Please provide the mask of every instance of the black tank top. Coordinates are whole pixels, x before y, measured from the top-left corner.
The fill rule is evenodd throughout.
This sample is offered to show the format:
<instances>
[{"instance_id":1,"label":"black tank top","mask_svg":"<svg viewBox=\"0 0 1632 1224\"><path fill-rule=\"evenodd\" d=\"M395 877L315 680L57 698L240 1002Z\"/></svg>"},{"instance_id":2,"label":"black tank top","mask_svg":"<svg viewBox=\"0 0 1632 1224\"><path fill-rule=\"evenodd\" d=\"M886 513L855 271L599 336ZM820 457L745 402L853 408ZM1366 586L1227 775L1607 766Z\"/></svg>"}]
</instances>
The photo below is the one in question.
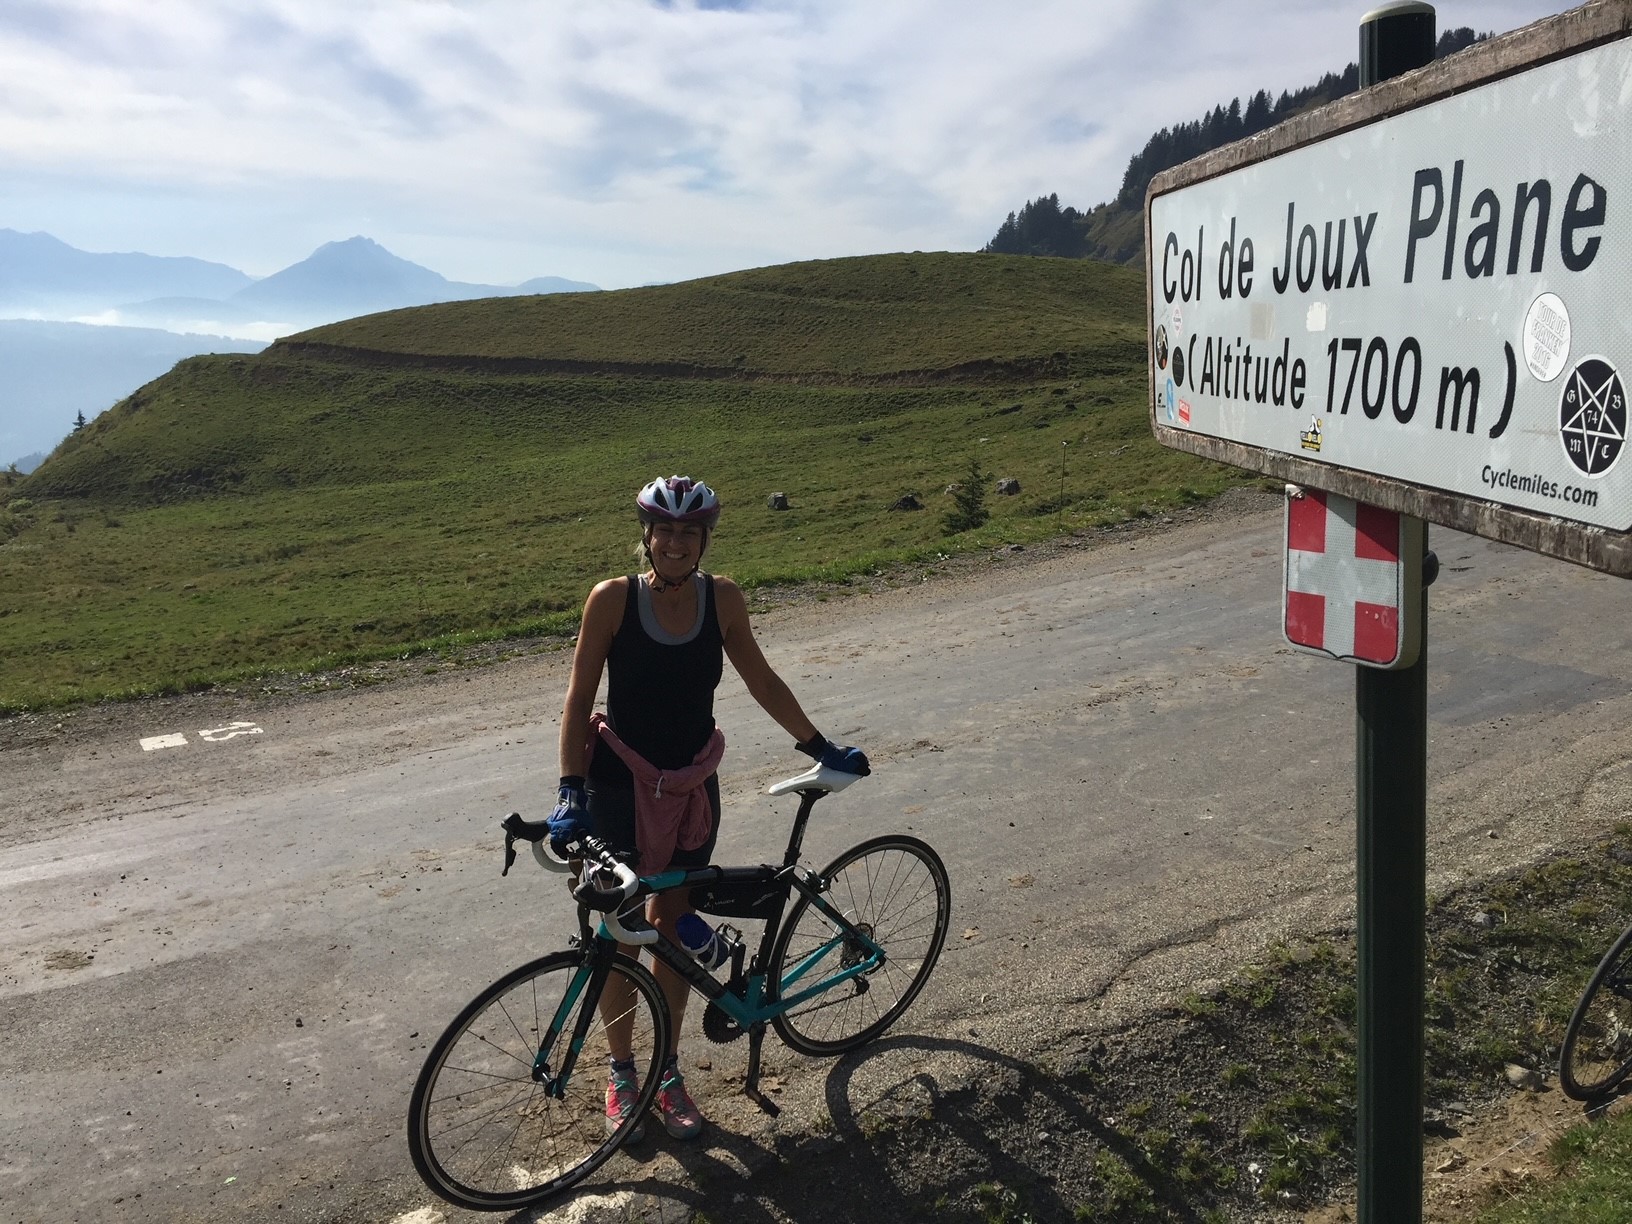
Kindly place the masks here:
<instances>
[{"instance_id":1,"label":"black tank top","mask_svg":"<svg viewBox=\"0 0 1632 1224\"><path fill-rule=\"evenodd\" d=\"M690 765L714 732L713 698L723 671L723 638L718 622L712 575L696 574L699 614L688 633L675 637L658 626L651 604L651 594L639 576L629 575L623 616L608 653L607 719L613 731L629 746L659 769L679 769ZM601 781L629 780L629 770L606 744L597 739L588 775Z\"/></svg>"}]
</instances>

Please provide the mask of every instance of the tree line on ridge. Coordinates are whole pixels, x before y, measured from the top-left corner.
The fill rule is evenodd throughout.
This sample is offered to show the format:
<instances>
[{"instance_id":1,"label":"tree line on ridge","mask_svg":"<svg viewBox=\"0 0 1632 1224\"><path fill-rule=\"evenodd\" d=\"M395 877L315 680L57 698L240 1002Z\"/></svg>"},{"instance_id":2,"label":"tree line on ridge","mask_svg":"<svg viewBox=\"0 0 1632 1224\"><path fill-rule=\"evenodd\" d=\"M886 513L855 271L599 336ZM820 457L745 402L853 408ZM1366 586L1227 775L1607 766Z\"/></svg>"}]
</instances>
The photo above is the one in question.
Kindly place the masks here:
<instances>
[{"instance_id":1,"label":"tree line on ridge","mask_svg":"<svg viewBox=\"0 0 1632 1224\"><path fill-rule=\"evenodd\" d=\"M1273 101L1266 90L1256 91L1244 106L1238 96L1226 106L1219 105L1201 119L1160 129L1129 162L1116 197L1085 212L1061 204L1057 192L1028 202L1017 212L1010 212L990 242L980 249L986 253L1092 258L1125 264L1139 262L1143 256L1143 206L1146 189L1156 174L1225 145L1257 134L1309 109L1334 101L1358 89L1358 64L1352 62L1340 73L1325 73L1317 83L1294 92L1284 91ZM1436 43L1435 58L1443 58L1491 36L1464 27L1442 33Z\"/></svg>"}]
</instances>

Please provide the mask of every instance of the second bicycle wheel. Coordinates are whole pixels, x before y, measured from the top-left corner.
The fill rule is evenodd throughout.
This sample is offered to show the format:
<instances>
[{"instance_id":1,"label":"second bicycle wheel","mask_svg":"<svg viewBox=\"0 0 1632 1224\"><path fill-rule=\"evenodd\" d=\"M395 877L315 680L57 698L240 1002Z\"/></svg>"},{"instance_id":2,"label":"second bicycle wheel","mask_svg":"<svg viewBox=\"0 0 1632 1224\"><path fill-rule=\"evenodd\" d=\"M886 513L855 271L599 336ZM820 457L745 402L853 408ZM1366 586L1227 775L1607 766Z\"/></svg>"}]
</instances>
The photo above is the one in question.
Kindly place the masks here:
<instances>
[{"instance_id":1,"label":"second bicycle wheel","mask_svg":"<svg viewBox=\"0 0 1632 1224\"><path fill-rule=\"evenodd\" d=\"M884 963L799 1003L772 1021L784 1043L803 1054L828 1055L849 1050L878 1036L905 1011L924 985L942 949L950 918L950 891L945 868L932 847L914 837L887 835L868 840L845 852L821 874L831 885L822 898L885 952ZM789 913L772 952L768 976L774 999L792 995L867 959L867 948L800 895Z\"/></svg>"},{"instance_id":2,"label":"second bicycle wheel","mask_svg":"<svg viewBox=\"0 0 1632 1224\"><path fill-rule=\"evenodd\" d=\"M533 1077L538 1059L553 1073L559 1071L584 1003L580 997L566 1013L562 1032L540 1053L562 1001L577 984L587 953L567 950L524 965L492 984L465 1008L431 1049L411 1097L408 1139L414 1165L431 1189L452 1203L476 1210L509 1210L539 1205L585 1180L608 1159L643 1117L657 1091L659 1066L669 1044L670 1013L654 980L644 968L620 956L614 962L569 1083L557 1093ZM637 1108L616 1134L606 1133L604 1108L609 1025L627 1029L642 1074Z\"/></svg>"},{"instance_id":3,"label":"second bicycle wheel","mask_svg":"<svg viewBox=\"0 0 1632 1224\"><path fill-rule=\"evenodd\" d=\"M1566 1093L1577 1100L1589 1101L1612 1091L1632 1070L1632 927L1628 927L1604 957L1583 993L1568 1024L1560 1056L1560 1083Z\"/></svg>"}]
</instances>

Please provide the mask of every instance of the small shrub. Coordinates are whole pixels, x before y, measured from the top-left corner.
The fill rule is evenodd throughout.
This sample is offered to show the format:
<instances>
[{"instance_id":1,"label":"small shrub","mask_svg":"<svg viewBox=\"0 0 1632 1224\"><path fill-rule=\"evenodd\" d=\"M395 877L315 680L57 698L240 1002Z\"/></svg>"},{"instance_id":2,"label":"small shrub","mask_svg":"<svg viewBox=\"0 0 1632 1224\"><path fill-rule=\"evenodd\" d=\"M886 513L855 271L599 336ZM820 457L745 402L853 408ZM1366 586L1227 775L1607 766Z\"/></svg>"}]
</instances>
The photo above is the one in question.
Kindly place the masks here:
<instances>
[{"instance_id":1,"label":"small shrub","mask_svg":"<svg viewBox=\"0 0 1632 1224\"><path fill-rule=\"evenodd\" d=\"M1100 1198L1095 1209L1103 1214L1090 1216L1086 1207L1077 1209L1077 1218L1104 1218L1122 1220L1154 1218L1159 1212L1151 1189L1129 1166L1108 1151L1100 1151L1095 1158L1094 1171L1101 1186Z\"/></svg>"},{"instance_id":2,"label":"small shrub","mask_svg":"<svg viewBox=\"0 0 1632 1224\"><path fill-rule=\"evenodd\" d=\"M1190 992L1181 1001L1180 1005L1182 1009L1188 1016L1198 1019L1213 1016L1218 1012L1218 1005L1216 1001L1202 996L1196 992Z\"/></svg>"}]
</instances>

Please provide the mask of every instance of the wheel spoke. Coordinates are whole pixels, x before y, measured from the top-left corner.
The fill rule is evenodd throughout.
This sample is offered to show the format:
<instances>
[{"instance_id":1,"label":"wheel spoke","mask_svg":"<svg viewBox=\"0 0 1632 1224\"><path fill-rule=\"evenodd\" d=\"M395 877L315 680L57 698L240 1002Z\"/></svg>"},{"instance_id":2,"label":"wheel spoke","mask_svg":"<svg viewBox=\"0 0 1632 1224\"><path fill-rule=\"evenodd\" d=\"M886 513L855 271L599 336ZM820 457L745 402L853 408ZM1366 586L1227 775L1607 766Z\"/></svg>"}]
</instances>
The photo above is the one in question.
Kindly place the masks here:
<instances>
[{"instance_id":1,"label":"wheel spoke","mask_svg":"<svg viewBox=\"0 0 1632 1224\"><path fill-rule=\"evenodd\" d=\"M808 1053L834 1053L869 1040L888 1027L914 998L937 958L949 918L949 899L944 870L930 848L910 837L883 837L861 844L822 873L828 882L827 903L871 943L883 950L882 962L797 1005L779 1019L777 1030L792 1047ZM773 987L794 993L817 985L824 975L857 966L871 954L863 941L802 897L793 907L774 956ZM841 952L836 961L828 956L808 972L799 973L804 963L826 945L833 945ZM798 976L797 982L783 982L790 965Z\"/></svg>"},{"instance_id":2,"label":"wheel spoke","mask_svg":"<svg viewBox=\"0 0 1632 1224\"><path fill-rule=\"evenodd\" d=\"M649 1092L642 1092L642 1109L655 1091L661 1055L667 1050L669 1019L661 993L647 971L621 959L613 963L607 985L609 995L630 1000L609 1017L585 994L565 1016L560 1009L583 966L583 953L562 953L516 971L480 995L432 1048L411 1102L410 1151L426 1183L451 1202L481 1210L531 1206L545 1202L593 1175L626 1136L609 1136L604 1127L601 1070L609 1053L608 1023L628 1026ZM594 1007L573 1075L548 1086L532 1079L539 1034L559 1024L562 1052L583 1007Z\"/></svg>"}]
</instances>

